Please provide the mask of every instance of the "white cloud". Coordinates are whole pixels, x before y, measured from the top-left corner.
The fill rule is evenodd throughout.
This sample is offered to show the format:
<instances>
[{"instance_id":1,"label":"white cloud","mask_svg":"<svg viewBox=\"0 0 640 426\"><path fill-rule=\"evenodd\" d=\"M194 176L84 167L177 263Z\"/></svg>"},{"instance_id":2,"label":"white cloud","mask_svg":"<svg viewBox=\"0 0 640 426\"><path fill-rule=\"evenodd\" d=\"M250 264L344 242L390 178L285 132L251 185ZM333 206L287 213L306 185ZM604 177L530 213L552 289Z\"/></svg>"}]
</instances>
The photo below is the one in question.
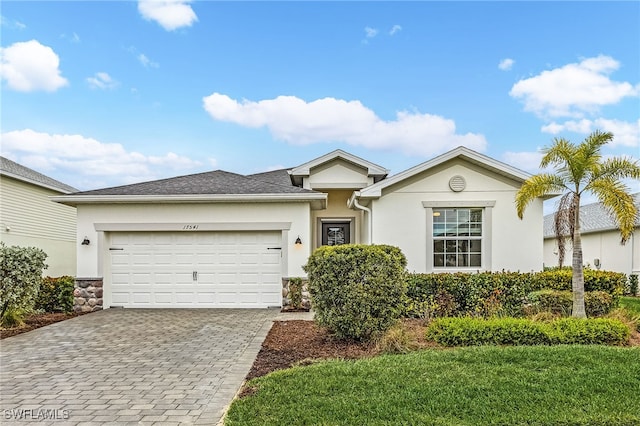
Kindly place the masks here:
<instances>
[{"instance_id":1,"label":"white cloud","mask_svg":"<svg viewBox=\"0 0 640 426\"><path fill-rule=\"evenodd\" d=\"M393 35L402 30L402 26L395 24L397 25L393 25L393 26L389 32L389 35Z\"/></svg>"},{"instance_id":2,"label":"white cloud","mask_svg":"<svg viewBox=\"0 0 640 426\"><path fill-rule=\"evenodd\" d=\"M112 89L118 86L119 83L111 78L108 73L104 72L98 72L92 77L88 77L86 80L91 88L104 89L102 90L108 89Z\"/></svg>"},{"instance_id":3,"label":"white cloud","mask_svg":"<svg viewBox=\"0 0 640 426\"><path fill-rule=\"evenodd\" d=\"M137 57L139 61L144 67L151 68L158 68L159 64L149 59L146 55L141 53Z\"/></svg>"},{"instance_id":4,"label":"white cloud","mask_svg":"<svg viewBox=\"0 0 640 426\"><path fill-rule=\"evenodd\" d=\"M190 5L191 0L139 0L138 9L141 15L147 20L151 20L155 21L167 31L172 31L182 27L188 27L199 20Z\"/></svg>"},{"instance_id":5,"label":"white cloud","mask_svg":"<svg viewBox=\"0 0 640 426\"><path fill-rule=\"evenodd\" d=\"M24 42L17 42L5 48L0 48L0 77L7 82L8 87L16 91L27 92L42 90L49 92L55 91L62 87L68 85L68 81L60 75L59 58L52 48L43 45L35 40Z\"/></svg>"},{"instance_id":6,"label":"white cloud","mask_svg":"<svg viewBox=\"0 0 640 426\"><path fill-rule=\"evenodd\" d=\"M23 23L15 20L11 20L7 18L4 16L0 15L0 25L6 28L11 29L15 29L22 30L26 28L27 26Z\"/></svg>"},{"instance_id":7,"label":"white cloud","mask_svg":"<svg viewBox=\"0 0 640 426\"><path fill-rule=\"evenodd\" d=\"M365 27L364 32L365 30L365 35L367 38L371 38L375 37L378 33L378 29L373 28L369 27Z\"/></svg>"},{"instance_id":8,"label":"white cloud","mask_svg":"<svg viewBox=\"0 0 640 426\"><path fill-rule=\"evenodd\" d=\"M395 120L385 121L358 101L348 101L332 98L325 98L308 102L294 96L280 96L276 98L256 102L245 100L239 102L223 94L215 93L203 98L203 107L216 120L235 123L245 127L256 128L267 127L275 138L294 145L303 145L324 142L342 142L356 146L362 146L373 149L398 149L408 154L430 156L463 145L475 150L484 151L486 147L486 141L483 135L471 133L457 135L454 121L440 116L403 111L397 112Z\"/></svg>"},{"instance_id":9,"label":"white cloud","mask_svg":"<svg viewBox=\"0 0 640 426\"><path fill-rule=\"evenodd\" d=\"M612 119L599 118L594 120L583 119L581 120L573 120L562 123L553 122L540 128L544 132L556 135L564 131L568 131L586 135L592 132L596 129L613 133L614 137L613 141L608 145L612 147L618 146L633 147L640 147L640 119L636 123Z\"/></svg>"},{"instance_id":10,"label":"white cloud","mask_svg":"<svg viewBox=\"0 0 640 426\"><path fill-rule=\"evenodd\" d=\"M624 97L637 96L640 91L640 86L634 87L630 82L617 82L610 79L609 75L620 67L619 62L608 56L601 56L585 59L578 63L572 63L559 68L545 71L536 76L518 81L511 89L510 95L524 102L525 110L533 112L541 116L560 117L564 116L580 118L586 113L592 113L598 111L599 107L619 103Z\"/></svg>"},{"instance_id":11,"label":"white cloud","mask_svg":"<svg viewBox=\"0 0 640 426\"><path fill-rule=\"evenodd\" d=\"M530 152L515 152L507 151L502 156L502 161L515 167L525 171L535 173L540 171L539 166L541 160L543 155L540 151Z\"/></svg>"},{"instance_id":12,"label":"white cloud","mask_svg":"<svg viewBox=\"0 0 640 426\"><path fill-rule=\"evenodd\" d=\"M125 184L160 178L171 172L181 173L185 171L192 171L203 163L170 152L162 156L149 156L136 152L128 151L119 143L105 143L81 135L53 134L39 132L29 129L1 133L3 154L26 166L45 171L57 171L56 175L70 175L64 182L81 189L99 186Z\"/></svg>"},{"instance_id":13,"label":"white cloud","mask_svg":"<svg viewBox=\"0 0 640 426\"><path fill-rule=\"evenodd\" d=\"M502 60L501 60L498 66L499 69L505 71L511 70L515 62L516 61L510 58L506 58Z\"/></svg>"}]
</instances>

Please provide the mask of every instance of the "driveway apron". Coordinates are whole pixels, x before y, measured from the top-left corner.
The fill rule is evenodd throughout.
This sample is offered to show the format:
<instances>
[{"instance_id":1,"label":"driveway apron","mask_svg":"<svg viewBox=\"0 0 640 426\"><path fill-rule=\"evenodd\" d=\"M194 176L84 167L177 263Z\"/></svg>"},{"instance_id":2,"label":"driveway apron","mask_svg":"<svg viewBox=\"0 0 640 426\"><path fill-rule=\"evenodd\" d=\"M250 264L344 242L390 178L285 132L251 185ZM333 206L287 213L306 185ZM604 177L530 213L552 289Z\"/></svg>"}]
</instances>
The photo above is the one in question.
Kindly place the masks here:
<instances>
[{"instance_id":1,"label":"driveway apron","mask_svg":"<svg viewBox=\"0 0 640 426\"><path fill-rule=\"evenodd\" d=\"M109 309L75 318L2 340L0 348L0 424L21 424L38 420L40 424L64 425L95 424L217 424L246 376L278 312L272 309Z\"/></svg>"}]
</instances>

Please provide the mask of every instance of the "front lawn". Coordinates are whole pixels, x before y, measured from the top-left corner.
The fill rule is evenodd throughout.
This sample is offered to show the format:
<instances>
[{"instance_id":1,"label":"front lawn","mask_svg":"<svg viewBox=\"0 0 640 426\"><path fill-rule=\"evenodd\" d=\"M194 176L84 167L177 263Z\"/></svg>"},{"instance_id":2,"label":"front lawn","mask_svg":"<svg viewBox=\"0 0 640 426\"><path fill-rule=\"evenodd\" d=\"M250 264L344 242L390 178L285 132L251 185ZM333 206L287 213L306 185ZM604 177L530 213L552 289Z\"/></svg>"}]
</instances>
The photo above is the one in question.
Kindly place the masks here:
<instances>
[{"instance_id":1,"label":"front lawn","mask_svg":"<svg viewBox=\"0 0 640 426\"><path fill-rule=\"evenodd\" d=\"M312 365L276 372L249 382L250 395L235 401L229 410L225 425L367 425L388 424L471 425L625 425L640 424L638 405L640 382L640 348L628 348L593 346L475 347L441 350L425 350L404 355L390 355L351 361L327 361Z\"/></svg>"},{"instance_id":2,"label":"front lawn","mask_svg":"<svg viewBox=\"0 0 640 426\"><path fill-rule=\"evenodd\" d=\"M620 306L626 309L635 315L640 315L640 297L620 297L619 302Z\"/></svg>"}]
</instances>

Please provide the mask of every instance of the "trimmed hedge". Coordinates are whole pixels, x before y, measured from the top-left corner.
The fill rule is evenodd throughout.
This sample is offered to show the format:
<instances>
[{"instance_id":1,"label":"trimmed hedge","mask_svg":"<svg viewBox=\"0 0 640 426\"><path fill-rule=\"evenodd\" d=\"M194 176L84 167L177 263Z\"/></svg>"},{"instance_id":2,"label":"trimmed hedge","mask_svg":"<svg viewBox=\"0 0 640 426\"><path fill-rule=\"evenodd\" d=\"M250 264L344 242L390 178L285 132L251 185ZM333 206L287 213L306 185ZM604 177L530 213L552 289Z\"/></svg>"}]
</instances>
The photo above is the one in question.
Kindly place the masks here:
<instances>
[{"instance_id":1,"label":"trimmed hedge","mask_svg":"<svg viewBox=\"0 0 640 426\"><path fill-rule=\"evenodd\" d=\"M434 340L438 343L447 346L506 345L544 345L567 344L592 344L623 345L629 342L630 330L626 325L618 320L601 318L593 319L563 318L547 322L518 318L494 318L486 319L466 317L435 319L428 327L426 332L427 338Z\"/></svg>"},{"instance_id":2,"label":"trimmed hedge","mask_svg":"<svg viewBox=\"0 0 640 426\"><path fill-rule=\"evenodd\" d=\"M404 315L410 317L431 317L460 316L468 315L483 317L490 317L494 315L511 316L522 316L527 296L534 291L545 290L571 291L571 271L564 269L534 273L494 272L470 273L455 273L407 274L407 296ZM615 307L619 296L623 294L626 283L626 276L620 273L592 270L585 270L585 291L590 292L604 292L611 296L611 306ZM594 309L594 315L602 309Z\"/></svg>"},{"instance_id":3,"label":"trimmed hedge","mask_svg":"<svg viewBox=\"0 0 640 426\"><path fill-rule=\"evenodd\" d=\"M527 315L542 312L548 312L567 316L571 315L573 304L573 297L571 291L550 290L541 290L528 294L524 311ZM617 305L617 300L607 292L600 291L585 292L585 307L587 315L591 317L596 317L605 315L612 311Z\"/></svg>"},{"instance_id":4,"label":"trimmed hedge","mask_svg":"<svg viewBox=\"0 0 640 426\"><path fill-rule=\"evenodd\" d=\"M74 298L73 294L74 290L74 278L70 276L64 276L56 278L48 277L44 278L35 301L35 309L45 312L61 312L66 313L73 312Z\"/></svg>"},{"instance_id":5,"label":"trimmed hedge","mask_svg":"<svg viewBox=\"0 0 640 426\"><path fill-rule=\"evenodd\" d=\"M32 310L42 281L42 272L48 266L44 263L47 256L43 250L33 247L7 246L0 241L0 321L4 324L10 324L20 323L23 317Z\"/></svg>"},{"instance_id":6,"label":"trimmed hedge","mask_svg":"<svg viewBox=\"0 0 640 426\"><path fill-rule=\"evenodd\" d=\"M315 313L315 320L320 326L325 326L338 338L361 340L368 340L381 334L392 326L401 313L401 305L405 295L406 288L405 275L406 259L398 247L384 245L341 245L320 247L313 252L304 268L308 275L310 292Z\"/></svg>"}]
</instances>

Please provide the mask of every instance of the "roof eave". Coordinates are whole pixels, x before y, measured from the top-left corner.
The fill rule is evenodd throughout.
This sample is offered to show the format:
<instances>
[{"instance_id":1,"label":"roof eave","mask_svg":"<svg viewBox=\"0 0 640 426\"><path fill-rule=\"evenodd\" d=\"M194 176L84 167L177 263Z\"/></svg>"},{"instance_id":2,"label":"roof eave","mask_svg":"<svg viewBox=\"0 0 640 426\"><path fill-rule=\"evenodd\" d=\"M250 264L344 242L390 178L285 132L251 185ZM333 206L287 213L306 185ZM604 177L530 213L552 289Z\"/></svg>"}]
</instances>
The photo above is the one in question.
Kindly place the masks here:
<instances>
[{"instance_id":1,"label":"roof eave","mask_svg":"<svg viewBox=\"0 0 640 426\"><path fill-rule=\"evenodd\" d=\"M236 202L266 203L269 202L311 202L314 207L319 208L326 208L326 203L327 195L323 193L310 193L306 194L191 194L169 195L67 195L50 197L52 201L67 205L74 206L85 204L140 204L163 203L167 204L176 203L213 203Z\"/></svg>"},{"instance_id":2,"label":"roof eave","mask_svg":"<svg viewBox=\"0 0 640 426\"><path fill-rule=\"evenodd\" d=\"M4 176L27 183L40 187L48 189L65 194L70 194L78 190L73 191L67 190L69 189L59 187L34 180L21 175L15 174L4 170L0 172L0 176Z\"/></svg>"}]
</instances>

